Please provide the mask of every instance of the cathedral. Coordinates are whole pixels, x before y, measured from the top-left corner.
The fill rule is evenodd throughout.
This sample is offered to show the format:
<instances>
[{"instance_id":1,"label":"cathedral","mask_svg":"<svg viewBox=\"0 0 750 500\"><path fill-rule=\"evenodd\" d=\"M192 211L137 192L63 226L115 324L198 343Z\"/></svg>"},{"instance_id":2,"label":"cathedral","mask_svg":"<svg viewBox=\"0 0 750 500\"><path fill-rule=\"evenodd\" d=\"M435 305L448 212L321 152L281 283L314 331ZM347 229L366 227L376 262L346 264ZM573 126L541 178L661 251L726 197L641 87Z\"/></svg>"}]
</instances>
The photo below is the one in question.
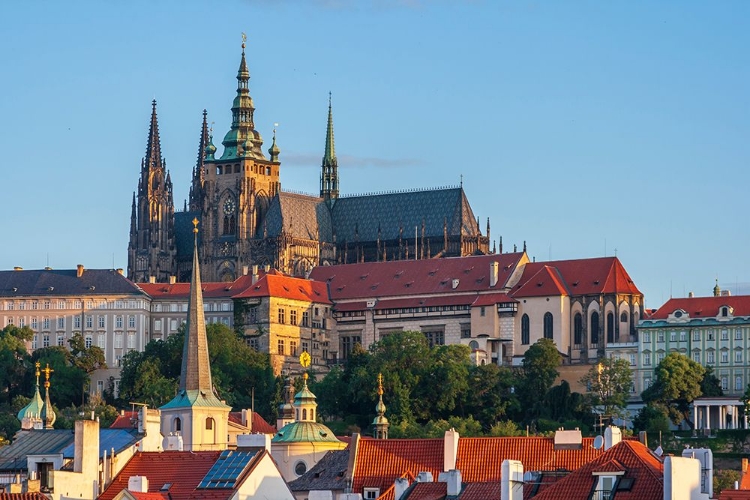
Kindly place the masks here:
<instances>
[{"instance_id":1,"label":"cathedral","mask_svg":"<svg viewBox=\"0 0 750 500\"><path fill-rule=\"evenodd\" d=\"M202 229L199 245L204 281L232 281L255 265L274 268L293 276L306 276L314 266L349 263L489 254L490 222L484 235L462 187L427 189L358 196L340 196L338 165L334 144L333 118L330 97L324 152L321 164L319 197L282 191L280 180L280 153L275 134L265 156L262 137L254 125L254 103L249 90L249 74L243 42L241 59L237 75L237 90L232 106L232 125L222 141L223 150L219 157L204 109L196 164L193 171L189 197L182 211L175 212L172 181L161 151L156 106L153 101L147 146L137 190L133 195L128 252L128 278L136 282L188 281L191 277L193 246L192 235L193 219L200 221Z\"/></svg>"}]
</instances>

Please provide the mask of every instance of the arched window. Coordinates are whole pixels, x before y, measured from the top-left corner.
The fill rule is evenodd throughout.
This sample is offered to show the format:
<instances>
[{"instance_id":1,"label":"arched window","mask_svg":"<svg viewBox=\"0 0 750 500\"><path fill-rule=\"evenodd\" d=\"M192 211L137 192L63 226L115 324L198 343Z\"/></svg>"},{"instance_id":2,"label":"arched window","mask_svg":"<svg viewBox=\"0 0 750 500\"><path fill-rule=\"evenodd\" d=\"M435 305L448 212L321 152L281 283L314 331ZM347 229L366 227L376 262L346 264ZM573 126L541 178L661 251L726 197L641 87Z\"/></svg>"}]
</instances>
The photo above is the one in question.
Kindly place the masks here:
<instances>
[{"instance_id":1,"label":"arched window","mask_svg":"<svg viewBox=\"0 0 750 500\"><path fill-rule=\"evenodd\" d=\"M530 342L530 335L529 318L527 314L524 314L521 319L521 345L528 345Z\"/></svg>"},{"instance_id":2,"label":"arched window","mask_svg":"<svg viewBox=\"0 0 750 500\"><path fill-rule=\"evenodd\" d=\"M307 420L307 411L308 410L304 409L302 411L302 420Z\"/></svg>"},{"instance_id":3,"label":"arched window","mask_svg":"<svg viewBox=\"0 0 750 500\"><path fill-rule=\"evenodd\" d=\"M620 322L625 323L629 322L628 321L628 317L627 313L623 311L621 314L620 318Z\"/></svg>"},{"instance_id":4,"label":"arched window","mask_svg":"<svg viewBox=\"0 0 750 500\"><path fill-rule=\"evenodd\" d=\"M181 431L181 419L178 417L176 417L173 422L173 428L175 432L177 432Z\"/></svg>"},{"instance_id":5,"label":"arched window","mask_svg":"<svg viewBox=\"0 0 750 500\"><path fill-rule=\"evenodd\" d=\"M230 232L230 221L229 216L225 215L223 219L223 230L222 234L226 235L231 233Z\"/></svg>"},{"instance_id":6,"label":"arched window","mask_svg":"<svg viewBox=\"0 0 750 500\"><path fill-rule=\"evenodd\" d=\"M544 316L544 338L553 339L553 316L550 312L546 312Z\"/></svg>"},{"instance_id":7,"label":"arched window","mask_svg":"<svg viewBox=\"0 0 750 500\"><path fill-rule=\"evenodd\" d=\"M599 313L595 311L591 315L590 332L591 330L591 345L594 346L598 345L599 341L599 334L600 330L599 319Z\"/></svg>"},{"instance_id":8,"label":"arched window","mask_svg":"<svg viewBox=\"0 0 750 500\"><path fill-rule=\"evenodd\" d=\"M206 430L213 430L214 425L214 421L213 418L209 417L206 419L205 426Z\"/></svg>"},{"instance_id":9,"label":"arched window","mask_svg":"<svg viewBox=\"0 0 750 500\"><path fill-rule=\"evenodd\" d=\"M472 340L469 345L470 348L473 352L473 350L477 350L479 347L479 345L477 341L476 340Z\"/></svg>"},{"instance_id":10,"label":"arched window","mask_svg":"<svg viewBox=\"0 0 750 500\"><path fill-rule=\"evenodd\" d=\"M582 321L582 316L580 313L576 313L574 317L574 345L580 345L582 342L582 334L583 330Z\"/></svg>"},{"instance_id":11,"label":"arched window","mask_svg":"<svg viewBox=\"0 0 750 500\"><path fill-rule=\"evenodd\" d=\"M616 341L615 336L615 327L614 314L610 311L607 315L607 343L613 343Z\"/></svg>"},{"instance_id":12,"label":"arched window","mask_svg":"<svg viewBox=\"0 0 750 500\"><path fill-rule=\"evenodd\" d=\"M315 411L314 409L310 409L310 420L315 421L314 412Z\"/></svg>"}]
</instances>

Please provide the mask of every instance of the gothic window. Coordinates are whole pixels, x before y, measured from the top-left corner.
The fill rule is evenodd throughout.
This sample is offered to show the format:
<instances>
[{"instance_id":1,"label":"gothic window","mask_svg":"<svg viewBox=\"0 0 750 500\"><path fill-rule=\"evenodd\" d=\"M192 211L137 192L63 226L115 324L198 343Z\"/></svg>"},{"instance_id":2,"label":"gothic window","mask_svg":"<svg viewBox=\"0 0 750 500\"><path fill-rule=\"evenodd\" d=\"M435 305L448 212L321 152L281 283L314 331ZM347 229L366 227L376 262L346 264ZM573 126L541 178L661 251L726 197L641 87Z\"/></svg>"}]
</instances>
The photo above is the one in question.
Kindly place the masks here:
<instances>
[{"instance_id":1,"label":"gothic window","mask_svg":"<svg viewBox=\"0 0 750 500\"><path fill-rule=\"evenodd\" d=\"M521 319L521 345L528 345L530 342L530 331L529 318L527 314L524 314Z\"/></svg>"},{"instance_id":2,"label":"gothic window","mask_svg":"<svg viewBox=\"0 0 750 500\"><path fill-rule=\"evenodd\" d=\"M590 329L591 331L591 345L593 346L598 345L599 341L599 333L600 329L599 320L599 313L595 311L591 315Z\"/></svg>"},{"instance_id":3,"label":"gothic window","mask_svg":"<svg viewBox=\"0 0 750 500\"><path fill-rule=\"evenodd\" d=\"M550 312L546 312L544 316L544 338L551 339L553 338L553 316Z\"/></svg>"},{"instance_id":4,"label":"gothic window","mask_svg":"<svg viewBox=\"0 0 750 500\"><path fill-rule=\"evenodd\" d=\"M620 319L621 322L623 323L627 323L628 319L627 313L626 312L622 312Z\"/></svg>"},{"instance_id":5,"label":"gothic window","mask_svg":"<svg viewBox=\"0 0 750 500\"><path fill-rule=\"evenodd\" d=\"M576 313L574 317L574 344L579 346L582 342L582 316L580 313Z\"/></svg>"},{"instance_id":6,"label":"gothic window","mask_svg":"<svg viewBox=\"0 0 750 500\"><path fill-rule=\"evenodd\" d=\"M611 311L607 315L607 343L615 343L615 334L614 315Z\"/></svg>"}]
</instances>

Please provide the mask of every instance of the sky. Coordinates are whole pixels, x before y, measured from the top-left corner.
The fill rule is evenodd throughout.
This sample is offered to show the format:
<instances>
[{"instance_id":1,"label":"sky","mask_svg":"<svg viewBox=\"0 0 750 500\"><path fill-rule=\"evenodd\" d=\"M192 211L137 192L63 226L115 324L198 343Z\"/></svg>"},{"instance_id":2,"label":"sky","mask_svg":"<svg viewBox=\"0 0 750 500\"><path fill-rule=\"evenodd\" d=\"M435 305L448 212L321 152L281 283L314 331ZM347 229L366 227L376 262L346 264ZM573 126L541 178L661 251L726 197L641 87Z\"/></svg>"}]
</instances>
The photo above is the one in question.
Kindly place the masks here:
<instances>
[{"instance_id":1,"label":"sky","mask_svg":"<svg viewBox=\"0 0 750 500\"><path fill-rule=\"evenodd\" d=\"M672 296L709 295L716 281L734 294L750 294L750 226L747 222L750 151L750 2L725 0L721 2L404 0L276 0L61 2L11 2L3 7L0 98L2 169L0 268L126 268L131 202L145 151L152 99L157 99L162 151L173 180L176 210L183 208L197 155L203 108L208 110L218 144L230 125L242 33L247 33L247 54L256 125L268 148L276 122L283 189L317 194L330 91L332 101L341 195L462 185L483 228L490 218L492 240L502 237L505 252L526 242L529 256L541 261L617 255L646 298L646 307L657 308Z\"/></svg>"}]
</instances>

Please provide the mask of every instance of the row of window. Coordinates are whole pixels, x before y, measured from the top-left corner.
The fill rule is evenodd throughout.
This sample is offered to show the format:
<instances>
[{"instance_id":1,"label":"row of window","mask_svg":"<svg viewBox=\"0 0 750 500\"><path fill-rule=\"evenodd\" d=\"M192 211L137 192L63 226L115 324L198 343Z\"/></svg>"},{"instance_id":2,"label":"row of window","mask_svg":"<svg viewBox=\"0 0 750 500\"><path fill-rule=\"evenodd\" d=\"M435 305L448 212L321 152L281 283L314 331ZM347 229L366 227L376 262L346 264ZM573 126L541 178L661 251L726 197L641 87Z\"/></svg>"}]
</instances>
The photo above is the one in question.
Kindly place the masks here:
<instances>
[{"instance_id":1,"label":"row of window","mask_svg":"<svg viewBox=\"0 0 750 500\"><path fill-rule=\"evenodd\" d=\"M82 310L84 303L82 300L59 300L55 301L51 300L15 300L13 301L0 301L0 310L42 310L57 309L62 310L67 309ZM140 309L145 308L145 301L137 300L132 300L126 301L122 300L110 301L103 300L99 301L87 300L85 309Z\"/></svg>"},{"instance_id":2,"label":"row of window","mask_svg":"<svg viewBox=\"0 0 750 500\"><path fill-rule=\"evenodd\" d=\"M187 312L188 306L188 302L172 303L160 303L156 302L152 304L152 312ZM225 301L223 302L205 302L203 307L205 312L221 311L226 312L230 312L233 310L231 301Z\"/></svg>"},{"instance_id":3,"label":"row of window","mask_svg":"<svg viewBox=\"0 0 750 500\"><path fill-rule=\"evenodd\" d=\"M20 327L29 326L32 330L36 330L40 329L40 324L42 330L51 330L52 320L48 317L43 317L40 322L39 317L31 317L27 324L27 317L6 317L6 325L16 325ZM64 330L66 327L66 317L59 317L54 322L57 330ZM127 318L128 329L136 329L136 317L130 314ZM115 316L115 328L124 328L125 316ZM81 316L72 316L72 324L74 329L81 329ZM94 317L86 314L85 319L86 328L94 328ZM106 316L97 316L97 324L100 329L106 328Z\"/></svg>"},{"instance_id":4,"label":"row of window","mask_svg":"<svg viewBox=\"0 0 750 500\"><path fill-rule=\"evenodd\" d=\"M708 329L704 330L700 329L694 329L692 333L692 341L700 341L703 334L708 341L715 341L718 333L719 339L725 341L729 340L732 333L732 329L724 329L718 330ZM686 342L688 338L688 334L687 330L673 330L669 332L670 342ZM651 331L645 330L642 334L643 343L651 343L652 335ZM664 331L656 331L656 340L659 344L665 342L666 334ZM733 336L735 340L743 340L744 336L741 328L735 328Z\"/></svg>"},{"instance_id":5,"label":"row of window","mask_svg":"<svg viewBox=\"0 0 750 500\"><path fill-rule=\"evenodd\" d=\"M240 164L236 164L232 165L231 164L227 165L220 165L216 166L216 175L225 175L235 173L240 173L242 169ZM267 166L251 164L246 164L244 170L246 172L251 172L262 175L271 175L271 167ZM246 120L240 120L243 121L248 121Z\"/></svg>"},{"instance_id":6,"label":"row of window","mask_svg":"<svg viewBox=\"0 0 750 500\"><path fill-rule=\"evenodd\" d=\"M32 349L37 349L41 346L43 348L50 347L52 339L51 335L34 335L32 338ZM127 349L135 349L136 345L136 334L129 333L124 337L127 337ZM106 349L106 335L100 332L97 336L97 346L103 349ZM114 335L114 348L123 348L123 334L119 333ZM65 335L56 335L56 346L65 347ZM93 344L93 335L87 335L84 337L85 347L90 348Z\"/></svg>"},{"instance_id":7,"label":"row of window","mask_svg":"<svg viewBox=\"0 0 750 500\"><path fill-rule=\"evenodd\" d=\"M715 351L709 350L705 352L705 364L710 365L715 364ZM744 356L742 350L734 351L734 363L743 364ZM643 366L648 367L652 366L652 353L643 353ZM728 351L720 351L720 363L724 364L729 363L730 356ZM662 352L658 352L656 355L655 364L658 365L665 357L666 353ZM701 351L696 351L692 353L692 357L695 362L701 363Z\"/></svg>"},{"instance_id":8,"label":"row of window","mask_svg":"<svg viewBox=\"0 0 750 500\"><path fill-rule=\"evenodd\" d=\"M289 324L293 326L298 326L298 309L289 309ZM286 324L286 308L280 307L277 310L277 322L280 324ZM301 326L306 327L310 326L310 311L302 311ZM315 328L326 328L326 320L323 318L322 323L319 321L313 321L311 325ZM320 309L317 307L314 308L314 316L319 316ZM324 310L326 315L328 314L328 309L327 306ZM252 312L255 312L255 309L251 309Z\"/></svg>"},{"instance_id":9,"label":"row of window","mask_svg":"<svg viewBox=\"0 0 750 500\"><path fill-rule=\"evenodd\" d=\"M401 308L392 308L375 310L375 315L404 314L434 312L462 311L466 311L470 310L470 305L446 305L442 306L413 307ZM354 316L358 314L350 314L344 313L344 316ZM484 312L480 315L484 316ZM482 311L485 309L482 306ZM362 311L351 312L354 313Z\"/></svg>"},{"instance_id":10,"label":"row of window","mask_svg":"<svg viewBox=\"0 0 750 500\"><path fill-rule=\"evenodd\" d=\"M521 344L526 345L530 344L530 320L528 314L523 314L521 321ZM543 337L549 339L553 339L553 315L549 312L545 312L543 319Z\"/></svg>"}]
</instances>

